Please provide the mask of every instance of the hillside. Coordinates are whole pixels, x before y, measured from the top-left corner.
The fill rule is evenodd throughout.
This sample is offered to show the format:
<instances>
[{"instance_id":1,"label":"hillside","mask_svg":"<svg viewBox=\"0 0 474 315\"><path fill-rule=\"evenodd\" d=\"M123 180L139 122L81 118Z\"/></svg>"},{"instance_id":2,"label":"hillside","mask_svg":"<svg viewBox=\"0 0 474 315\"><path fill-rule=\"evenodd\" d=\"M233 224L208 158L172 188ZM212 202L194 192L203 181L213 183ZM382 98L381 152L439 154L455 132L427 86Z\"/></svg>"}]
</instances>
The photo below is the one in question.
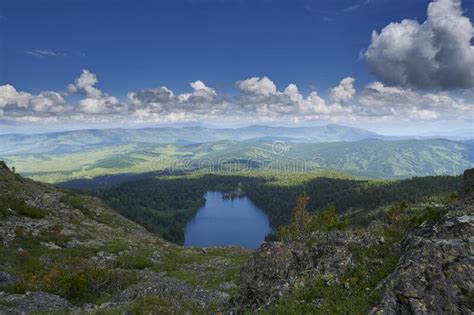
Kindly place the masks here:
<instances>
[{"instance_id":1,"label":"hillside","mask_svg":"<svg viewBox=\"0 0 474 315\"><path fill-rule=\"evenodd\" d=\"M14 165L19 173L37 180L48 182L59 182L73 179L113 174L176 171L201 171L217 173L226 173L240 170L247 173L257 170L287 173L319 173L328 171L369 178L384 179L409 178L414 176L455 175L474 165L474 146L472 141L459 142L440 139L400 140L395 141L371 140L351 142L300 143L260 140L249 140L241 141L225 140L214 142L181 145L169 144L135 143L111 145L92 149L86 147L79 151L59 154L34 154L12 155L4 158L10 165Z\"/></svg>"},{"instance_id":2,"label":"hillside","mask_svg":"<svg viewBox=\"0 0 474 315\"><path fill-rule=\"evenodd\" d=\"M285 176L276 173L271 176L256 173L252 174L221 174L186 175L158 176L149 175L143 178L129 177L120 184L110 176L104 180L98 179L99 184L105 180L112 184L94 188L95 180L81 180L62 184L67 187L74 187L99 197L112 208L151 231L172 242L183 244L185 226L205 203L204 195L208 191L230 192L239 186L250 200L267 214L271 225L274 230L291 221L291 215L295 200L305 191L310 198L309 207L312 211L321 211L333 205L341 216L354 214L353 222L369 222L368 212L372 211L375 215L386 207L401 200L411 203L436 204L444 201L449 194L459 189L462 178L449 176L425 177L393 181L375 181L338 177L334 174L292 174Z\"/></svg>"},{"instance_id":3,"label":"hillside","mask_svg":"<svg viewBox=\"0 0 474 315\"><path fill-rule=\"evenodd\" d=\"M232 140L239 141L257 138L280 139L303 142L344 141L357 141L367 139L381 139L385 137L362 129L343 126L333 124L316 127L301 127L295 128L262 126L258 125L233 129L229 128L219 129L214 129L199 127L174 128L170 127L133 129L80 130L32 135L12 134L0 135L0 156L24 154L51 153L57 154L75 152L87 149L132 143L151 143L155 144L174 143L181 144L200 143L224 140Z\"/></svg>"},{"instance_id":4,"label":"hillside","mask_svg":"<svg viewBox=\"0 0 474 315\"><path fill-rule=\"evenodd\" d=\"M460 193L460 200L441 209L427 208L423 211L416 211L410 206L403 202L390 208L383 219L373 221L367 229L355 229L339 218L329 209L325 212L312 215L303 213L297 204L292 223L279 231L279 242L265 243L259 249L241 269L241 284L238 294L231 300L235 312L262 312L275 314L472 314L474 307L474 262L472 252L474 229L474 169L464 172L464 186ZM300 204L304 209L304 199L300 199Z\"/></svg>"},{"instance_id":5,"label":"hillside","mask_svg":"<svg viewBox=\"0 0 474 315\"><path fill-rule=\"evenodd\" d=\"M297 217L302 212L295 211L292 223L278 232L279 241L265 243L254 253L238 248L185 248L167 243L116 213L97 199L64 191L24 178L11 172L2 161L0 165L0 238L3 245L0 249L0 313L15 314L38 312L105 314L258 312L277 314L300 313L326 314L355 312L360 314L431 313L470 314L473 310L473 276L472 245L474 205L474 170L466 170L459 200L445 207L420 209L404 202L396 203L381 217L375 220L366 228L352 226L330 209L305 215L304 222Z\"/></svg>"},{"instance_id":6,"label":"hillside","mask_svg":"<svg viewBox=\"0 0 474 315\"><path fill-rule=\"evenodd\" d=\"M60 313L82 309L86 309L91 313L106 313L130 311L135 313L154 312L168 313L203 312L219 309L236 290L239 265L248 258L249 252L238 248L187 249L170 244L151 234L142 227L124 218L103 204L100 200L63 191L21 177L12 173L2 161L0 167L0 261L0 314L14 314L56 311Z\"/></svg>"}]
</instances>

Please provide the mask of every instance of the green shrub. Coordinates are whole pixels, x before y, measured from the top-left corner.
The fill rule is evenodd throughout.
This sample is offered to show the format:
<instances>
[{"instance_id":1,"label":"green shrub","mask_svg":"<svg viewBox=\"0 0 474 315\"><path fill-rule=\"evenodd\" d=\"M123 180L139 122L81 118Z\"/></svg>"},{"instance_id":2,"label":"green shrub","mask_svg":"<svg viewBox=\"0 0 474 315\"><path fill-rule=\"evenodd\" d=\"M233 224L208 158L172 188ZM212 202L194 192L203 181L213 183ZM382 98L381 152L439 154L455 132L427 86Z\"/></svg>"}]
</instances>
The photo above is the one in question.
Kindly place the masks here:
<instances>
[{"instance_id":1,"label":"green shrub","mask_svg":"<svg viewBox=\"0 0 474 315\"><path fill-rule=\"evenodd\" d=\"M424 211L421 215L415 216L410 219L411 224L414 225L419 225L426 221L430 221L437 220L441 217L441 210L430 207L426 207Z\"/></svg>"},{"instance_id":2,"label":"green shrub","mask_svg":"<svg viewBox=\"0 0 474 315\"><path fill-rule=\"evenodd\" d=\"M27 205L23 200L19 200L13 197L6 195L0 197L0 218L5 217L9 215L8 210L9 208L14 210L17 214L28 217L34 219L39 219L43 218L47 215L47 211L42 209L37 208Z\"/></svg>"},{"instance_id":3,"label":"green shrub","mask_svg":"<svg viewBox=\"0 0 474 315\"><path fill-rule=\"evenodd\" d=\"M65 203L73 208L80 210L86 217L93 217L94 213L88 209L85 205L85 200L82 196L72 193L65 193L61 198L61 202Z\"/></svg>"},{"instance_id":4,"label":"green shrub","mask_svg":"<svg viewBox=\"0 0 474 315\"><path fill-rule=\"evenodd\" d=\"M45 210L33 207L30 206L23 202L20 202L17 207L14 208L18 214L34 219L40 219L45 217L47 213Z\"/></svg>"},{"instance_id":5,"label":"green shrub","mask_svg":"<svg viewBox=\"0 0 474 315\"><path fill-rule=\"evenodd\" d=\"M146 256L142 254L138 253L134 254L126 255L122 255L117 258L117 262L120 267L126 269L143 269L148 267L152 267L153 265L152 261Z\"/></svg>"},{"instance_id":6,"label":"green shrub","mask_svg":"<svg viewBox=\"0 0 474 315\"><path fill-rule=\"evenodd\" d=\"M8 208L9 208L6 203L3 202L1 198L0 200L0 218L4 218L8 216L9 214Z\"/></svg>"},{"instance_id":7,"label":"green shrub","mask_svg":"<svg viewBox=\"0 0 474 315\"><path fill-rule=\"evenodd\" d=\"M116 240L109 242L102 247L102 249L103 251L115 254L117 254L127 249L128 249L128 244L126 241L122 240Z\"/></svg>"},{"instance_id":8,"label":"green shrub","mask_svg":"<svg viewBox=\"0 0 474 315\"><path fill-rule=\"evenodd\" d=\"M278 238L281 240L287 240L304 239L310 237L312 233L318 231L323 232L327 232L338 229L345 229L348 225L348 221L340 219L337 214L335 207L330 207L323 211L319 212L310 212L307 210L307 206L309 199L306 194L304 194L297 198L296 207L294 208L292 220L290 224L286 226L281 226L278 231Z\"/></svg>"},{"instance_id":9,"label":"green shrub","mask_svg":"<svg viewBox=\"0 0 474 315\"><path fill-rule=\"evenodd\" d=\"M72 266L67 268L56 264L50 270L41 272L37 269L33 272L23 274L22 281L17 287L17 291L30 291L39 290L62 296L75 304L92 303L100 300L114 293L124 289L129 285L136 282L137 278L134 273L126 272L120 272L113 270L93 267L86 264Z\"/></svg>"}]
</instances>

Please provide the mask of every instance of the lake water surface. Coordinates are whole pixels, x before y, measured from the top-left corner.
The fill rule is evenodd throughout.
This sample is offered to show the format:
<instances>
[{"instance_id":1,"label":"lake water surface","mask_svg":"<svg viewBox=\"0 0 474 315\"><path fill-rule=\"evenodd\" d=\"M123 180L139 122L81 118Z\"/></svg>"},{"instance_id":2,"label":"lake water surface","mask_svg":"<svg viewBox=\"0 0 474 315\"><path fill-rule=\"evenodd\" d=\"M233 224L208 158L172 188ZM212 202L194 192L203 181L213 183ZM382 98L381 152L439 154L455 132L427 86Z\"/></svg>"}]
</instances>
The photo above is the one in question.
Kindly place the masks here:
<instances>
[{"instance_id":1,"label":"lake water surface","mask_svg":"<svg viewBox=\"0 0 474 315\"><path fill-rule=\"evenodd\" d=\"M257 248L263 241L266 235L271 231L267 215L260 209L253 204L247 197L243 197L234 199L222 199L223 194L219 192L207 192L205 196L206 200L206 204L198 210L197 214L187 225L185 231L185 246L200 246L204 247L211 246L238 245L248 248Z\"/></svg>"}]
</instances>

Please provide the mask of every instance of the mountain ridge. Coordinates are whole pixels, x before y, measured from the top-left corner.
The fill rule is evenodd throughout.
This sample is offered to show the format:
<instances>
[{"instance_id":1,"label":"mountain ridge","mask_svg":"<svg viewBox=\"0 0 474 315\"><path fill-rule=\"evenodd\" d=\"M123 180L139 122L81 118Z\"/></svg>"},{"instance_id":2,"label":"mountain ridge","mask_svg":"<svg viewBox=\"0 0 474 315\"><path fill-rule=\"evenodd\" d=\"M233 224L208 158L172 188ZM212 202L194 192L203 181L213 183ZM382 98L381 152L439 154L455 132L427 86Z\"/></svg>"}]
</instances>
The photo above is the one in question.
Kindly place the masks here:
<instances>
[{"instance_id":1,"label":"mountain ridge","mask_svg":"<svg viewBox=\"0 0 474 315\"><path fill-rule=\"evenodd\" d=\"M5 155L43 153L60 153L71 152L83 149L83 146L87 147L113 145L131 142L139 142L160 144L169 143L175 143L179 140L195 143L200 143L224 140L234 140L238 141L264 137L285 137L294 141L318 142L327 141L356 141L364 139L386 139L387 137L362 129L332 124L318 127L276 127L257 125L247 127L214 129L202 127L185 127L181 128L167 127L132 129L123 129L119 128L109 129L96 129L65 131L33 135L29 134L10 134L0 135L0 154Z\"/></svg>"}]
</instances>

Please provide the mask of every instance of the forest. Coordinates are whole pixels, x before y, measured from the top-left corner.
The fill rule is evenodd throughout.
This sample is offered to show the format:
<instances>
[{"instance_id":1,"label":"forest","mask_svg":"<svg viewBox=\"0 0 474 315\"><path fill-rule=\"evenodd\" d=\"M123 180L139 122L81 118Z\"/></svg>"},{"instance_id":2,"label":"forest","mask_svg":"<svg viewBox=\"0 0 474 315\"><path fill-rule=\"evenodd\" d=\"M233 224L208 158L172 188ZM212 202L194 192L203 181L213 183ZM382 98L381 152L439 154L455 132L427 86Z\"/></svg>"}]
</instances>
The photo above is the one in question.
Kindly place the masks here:
<instances>
[{"instance_id":1,"label":"forest","mask_svg":"<svg viewBox=\"0 0 474 315\"><path fill-rule=\"evenodd\" d=\"M230 192L237 187L241 187L249 198L268 215L270 223L273 229L290 222L295 201L303 192L309 196L308 210L313 211L321 211L333 206L339 215L350 214L357 211L358 215L353 217L355 223L364 224L366 214L377 208L390 205L403 200L409 203L433 201L440 201L446 198L449 194L458 190L461 184L461 176L448 176L416 177L411 179L391 181L378 181L343 178L317 177L305 180L298 179L298 174L293 174L289 182L277 177L205 174L198 176L173 176L153 177L121 183L94 190L85 191L101 198L111 207L126 217L144 226L150 231L159 235L169 241L179 244L184 243L184 230L186 225L193 217L199 208L205 204L204 194L208 191Z\"/></svg>"}]
</instances>

